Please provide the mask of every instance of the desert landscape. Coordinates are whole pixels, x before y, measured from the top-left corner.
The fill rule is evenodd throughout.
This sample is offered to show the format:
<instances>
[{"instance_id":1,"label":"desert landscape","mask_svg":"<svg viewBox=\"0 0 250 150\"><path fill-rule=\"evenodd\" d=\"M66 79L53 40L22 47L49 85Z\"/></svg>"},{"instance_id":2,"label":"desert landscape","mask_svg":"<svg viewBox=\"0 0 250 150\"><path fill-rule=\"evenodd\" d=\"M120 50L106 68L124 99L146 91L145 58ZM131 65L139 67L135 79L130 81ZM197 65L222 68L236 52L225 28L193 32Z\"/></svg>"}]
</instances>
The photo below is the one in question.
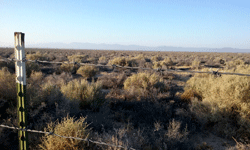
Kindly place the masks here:
<instances>
[{"instance_id":1,"label":"desert landscape","mask_svg":"<svg viewBox=\"0 0 250 150\"><path fill-rule=\"evenodd\" d=\"M27 128L35 130L53 132L60 135L77 137L122 146L126 148L155 150L170 149L184 149L207 150L214 149L237 150L250 149L250 77L246 76L184 72L187 71L197 71L212 72L212 71L250 74L250 53L220 53L198 52L174 52L103 50L46 49L26 48L26 60L39 60L35 62L26 61L27 88L26 95L27 100L28 124ZM14 61L0 61L0 124L12 126L18 126L17 115L15 69ZM35 133L29 133L29 149L47 149L51 150L62 149L112 149L116 150L124 148L115 147L75 140L62 138L54 136ZM17 131L5 128L0 128L0 149L17 149L18 145ZM0 48L0 59L15 57L13 48ZM41 63L38 61L65 62L64 64ZM68 62L76 62L73 64L65 64ZM183 72L178 72L174 70L182 70ZM85 65L78 64L85 63Z\"/></svg>"}]
</instances>

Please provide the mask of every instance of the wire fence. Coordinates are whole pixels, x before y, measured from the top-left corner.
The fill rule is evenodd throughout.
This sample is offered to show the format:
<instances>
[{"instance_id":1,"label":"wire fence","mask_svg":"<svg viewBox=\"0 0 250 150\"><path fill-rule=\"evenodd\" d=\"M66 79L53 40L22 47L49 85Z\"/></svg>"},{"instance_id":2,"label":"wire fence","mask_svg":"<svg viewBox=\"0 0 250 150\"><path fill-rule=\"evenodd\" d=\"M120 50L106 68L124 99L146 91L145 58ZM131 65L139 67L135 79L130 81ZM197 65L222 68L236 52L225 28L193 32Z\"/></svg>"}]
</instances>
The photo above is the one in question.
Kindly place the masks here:
<instances>
[{"instance_id":1,"label":"wire fence","mask_svg":"<svg viewBox=\"0 0 250 150\"><path fill-rule=\"evenodd\" d=\"M35 130L28 129L24 129L16 127L6 126L8 125L2 125L1 123L0 127L11 129L15 130L19 130L29 132L35 133L46 134L54 136L57 136L62 138L71 139L79 140L88 142L88 146L89 146L89 142L97 144L98 144L114 147L122 148L127 149L125 148L127 147L119 146L120 145L116 146L118 145L109 144L102 142L94 141L90 139L87 138L85 139L80 138L76 137L69 137L56 134L52 132L47 132ZM131 148L127 148L129 150L135 150L134 148L130 147Z\"/></svg>"},{"instance_id":2,"label":"wire fence","mask_svg":"<svg viewBox=\"0 0 250 150\"><path fill-rule=\"evenodd\" d=\"M80 66L86 65L100 67L108 67L117 68L134 69L151 70L153 70L157 72L161 72L165 71L170 72L179 72L196 73L202 73L213 74L219 76L223 74L226 75L231 75L246 76L250 76L250 74L235 73L227 72L219 72L218 70L216 71L196 71L192 70L176 69L165 69L159 68L155 69L151 68L135 67L123 66L113 64L113 65L94 64L88 63L69 62L57 62L49 61L33 60L29 60L25 59L21 61L23 61L37 63L57 64L67 64L82 65ZM6 62L13 61L17 61L14 59L6 58L2 58L0 61L4 61Z\"/></svg>"},{"instance_id":3,"label":"wire fence","mask_svg":"<svg viewBox=\"0 0 250 150\"><path fill-rule=\"evenodd\" d=\"M178 69L163 69L159 68L155 69L151 68L135 67L124 66L116 65L112 65L94 64L86 63L68 62L59 62L47 61L35 60L31 60L23 59L22 61L27 62L40 63L59 64L65 64L84 65L104 67L112 67L113 69L117 67L119 68L132 69L152 70L159 72L165 71L172 72L179 72L198 73L204 73L213 74L219 76L222 74L229 75L248 76L250 76L250 74L233 73L229 72L225 72L211 71L210 72L186 70ZM88 146L89 144L89 142L114 147L122 148L126 149L126 148L126 147L109 144L102 142L94 141L90 139L84 139L76 137L69 137L56 134L52 132L47 132L35 130L18 128L19 127L13 127L5 125L0 125L0 127L7 128L15 130L19 130L23 131L36 133L45 134L56 136L63 138L71 139L80 140L88 142ZM2 58L0 61L8 62L13 61L20 61L20 60L13 59L7 58ZM134 148L127 148L128 149L135 150Z\"/></svg>"}]
</instances>

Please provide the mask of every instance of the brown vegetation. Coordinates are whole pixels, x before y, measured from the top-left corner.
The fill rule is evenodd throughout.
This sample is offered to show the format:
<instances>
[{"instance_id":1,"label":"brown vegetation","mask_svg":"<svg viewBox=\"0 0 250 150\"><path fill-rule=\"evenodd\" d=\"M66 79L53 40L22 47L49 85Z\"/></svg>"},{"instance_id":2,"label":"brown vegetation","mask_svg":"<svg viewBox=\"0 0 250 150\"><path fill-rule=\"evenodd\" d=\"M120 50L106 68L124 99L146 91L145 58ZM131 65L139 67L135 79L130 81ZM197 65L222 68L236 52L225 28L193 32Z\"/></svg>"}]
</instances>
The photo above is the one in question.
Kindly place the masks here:
<instances>
[{"instance_id":1,"label":"brown vegetation","mask_svg":"<svg viewBox=\"0 0 250 150\"><path fill-rule=\"evenodd\" d=\"M26 62L27 84L28 128L38 130L52 131L60 135L84 138L88 137L93 140L126 147L132 147L136 149L212 149L213 142L205 141L196 142L198 138L205 134L213 132L216 136L222 136L229 144L223 149L244 149L249 148L250 126L250 94L250 77L227 75L218 76L207 74L198 74L192 75L188 73L143 71L142 70L106 67L81 66L70 64L58 65ZM250 54L212 53L170 52L111 51L73 50L26 49L28 59L35 60L65 61L83 63L96 63L125 66L134 66L150 68L176 68L189 70L214 71L219 69L219 72L233 72L250 74L249 62ZM17 126L16 99L16 87L14 62L0 62L0 124L6 124L12 126ZM111 149L111 147L92 143L88 144L82 141L65 139L49 135L29 133L30 149ZM0 148L5 149L16 149L18 145L18 140L16 132L5 128L0 128ZM13 58L13 49L0 49L0 57Z\"/></svg>"}]
</instances>

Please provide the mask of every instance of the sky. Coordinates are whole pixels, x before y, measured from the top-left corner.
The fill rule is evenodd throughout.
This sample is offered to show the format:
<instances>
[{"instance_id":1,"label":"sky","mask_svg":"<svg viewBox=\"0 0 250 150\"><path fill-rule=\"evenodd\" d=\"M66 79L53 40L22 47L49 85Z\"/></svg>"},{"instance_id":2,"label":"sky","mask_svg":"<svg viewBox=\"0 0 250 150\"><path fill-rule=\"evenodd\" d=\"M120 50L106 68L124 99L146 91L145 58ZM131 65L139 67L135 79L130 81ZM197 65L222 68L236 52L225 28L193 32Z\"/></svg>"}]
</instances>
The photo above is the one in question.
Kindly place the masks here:
<instances>
[{"instance_id":1,"label":"sky","mask_svg":"<svg viewBox=\"0 0 250 150\"><path fill-rule=\"evenodd\" d=\"M31 44L61 42L66 44L74 42L84 43L133 45L150 46L198 47L220 48L227 47L243 49L250 49L250 0L104 0L38 0L0 0L0 47L14 45L14 32L21 32L25 33L25 42L26 46Z\"/></svg>"}]
</instances>

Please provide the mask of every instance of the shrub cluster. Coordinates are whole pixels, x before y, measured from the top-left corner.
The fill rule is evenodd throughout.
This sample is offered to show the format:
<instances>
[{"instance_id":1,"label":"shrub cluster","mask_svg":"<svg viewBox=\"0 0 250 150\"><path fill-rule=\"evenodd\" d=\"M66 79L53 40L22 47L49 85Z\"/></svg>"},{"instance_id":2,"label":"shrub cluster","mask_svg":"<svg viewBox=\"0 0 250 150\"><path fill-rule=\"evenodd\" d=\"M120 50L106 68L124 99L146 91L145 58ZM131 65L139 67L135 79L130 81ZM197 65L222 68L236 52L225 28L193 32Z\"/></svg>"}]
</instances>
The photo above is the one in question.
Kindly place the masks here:
<instances>
[{"instance_id":1,"label":"shrub cluster","mask_svg":"<svg viewBox=\"0 0 250 150\"><path fill-rule=\"evenodd\" d=\"M12 105L16 106L16 83L15 74L11 74L6 67L3 67L0 71L0 98L3 99L7 100L10 105Z\"/></svg>"},{"instance_id":2,"label":"shrub cluster","mask_svg":"<svg viewBox=\"0 0 250 150\"><path fill-rule=\"evenodd\" d=\"M58 68L56 72L58 73L56 74L60 74L64 72L74 74L76 73L78 68L79 68L79 66L74 64L64 64L66 63L63 64Z\"/></svg>"},{"instance_id":3,"label":"shrub cluster","mask_svg":"<svg viewBox=\"0 0 250 150\"><path fill-rule=\"evenodd\" d=\"M81 74L83 77L90 78L94 77L98 72L98 70L95 66L91 66L85 65L87 66L82 66L77 70L77 74Z\"/></svg>"},{"instance_id":4,"label":"shrub cluster","mask_svg":"<svg viewBox=\"0 0 250 150\"><path fill-rule=\"evenodd\" d=\"M89 108L93 110L97 110L104 104L105 100L104 96L101 91L102 86L100 82L90 83L89 84L87 80L73 80L66 84L61 87L61 89L62 93L68 98L73 101L79 101L81 110L82 109L87 108Z\"/></svg>"},{"instance_id":5,"label":"shrub cluster","mask_svg":"<svg viewBox=\"0 0 250 150\"><path fill-rule=\"evenodd\" d=\"M109 61L109 64L112 65L129 66L132 67L136 67L137 65L136 60L134 59L122 57L117 57Z\"/></svg>"},{"instance_id":6,"label":"shrub cluster","mask_svg":"<svg viewBox=\"0 0 250 150\"><path fill-rule=\"evenodd\" d=\"M167 90L167 86L166 85L163 81L163 80L160 76L155 74L155 73L152 74L144 72L141 73L134 74L126 79L124 83L124 89L129 92L133 92L133 93L138 96L136 97L140 97L149 96L151 92L152 94L153 89L156 89L157 91L157 93L162 92Z\"/></svg>"},{"instance_id":7,"label":"shrub cluster","mask_svg":"<svg viewBox=\"0 0 250 150\"><path fill-rule=\"evenodd\" d=\"M53 132L56 134L69 137L78 137L83 139L88 138L91 131L91 129L87 129L88 125L86 122L86 118L83 117L77 120L75 120L75 118L67 116L60 122L59 121L55 122L53 122L47 125L47 128L45 128L45 132ZM67 149L76 150L81 149L85 149L87 146L86 142L80 140L70 139L65 139L60 137L48 135L46 135L42 137L42 144L39 144L39 147L44 150L50 150Z\"/></svg>"},{"instance_id":8,"label":"shrub cluster","mask_svg":"<svg viewBox=\"0 0 250 150\"><path fill-rule=\"evenodd\" d=\"M201 102L196 100L192 101L191 109L203 123L210 126L213 125L218 133L229 137L233 136L237 138L241 138L250 137L250 121L249 117L250 113L250 77L241 76L225 75L221 77L216 77L212 75L196 75L187 81L187 86L184 90L190 93L191 91L203 98ZM237 72L249 72L250 66L245 65L244 67L240 67L235 70ZM188 94L185 94L181 97L187 97Z\"/></svg>"},{"instance_id":9,"label":"shrub cluster","mask_svg":"<svg viewBox=\"0 0 250 150\"><path fill-rule=\"evenodd\" d=\"M71 62L83 63L87 60L88 56L86 55L71 55L73 56L68 56L68 60Z\"/></svg>"},{"instance_id":10,"label":"shrub cluster","mask_svg":"<svg viewBox=\"0 0 250 150\"><path fill-rule=\"evenodd\" d=\"M48 56L46 54L42 54L42 53L38 51L39 52L37 52L34 54L27 54L26 57L28 60L39 60L43 61L44 60L48 60Z\"/></svg>"},{"instance_id":11,"label":"shrub cluster","mask_svg":"<svg viewBox=\"0 0 250 150\"><path fill-rule=\"evenodd\" d=\"M99 59L98 63L102 64L106 64L108 60L107 59L105 56L101 56Z\"/></svg>"}]
</instances>

